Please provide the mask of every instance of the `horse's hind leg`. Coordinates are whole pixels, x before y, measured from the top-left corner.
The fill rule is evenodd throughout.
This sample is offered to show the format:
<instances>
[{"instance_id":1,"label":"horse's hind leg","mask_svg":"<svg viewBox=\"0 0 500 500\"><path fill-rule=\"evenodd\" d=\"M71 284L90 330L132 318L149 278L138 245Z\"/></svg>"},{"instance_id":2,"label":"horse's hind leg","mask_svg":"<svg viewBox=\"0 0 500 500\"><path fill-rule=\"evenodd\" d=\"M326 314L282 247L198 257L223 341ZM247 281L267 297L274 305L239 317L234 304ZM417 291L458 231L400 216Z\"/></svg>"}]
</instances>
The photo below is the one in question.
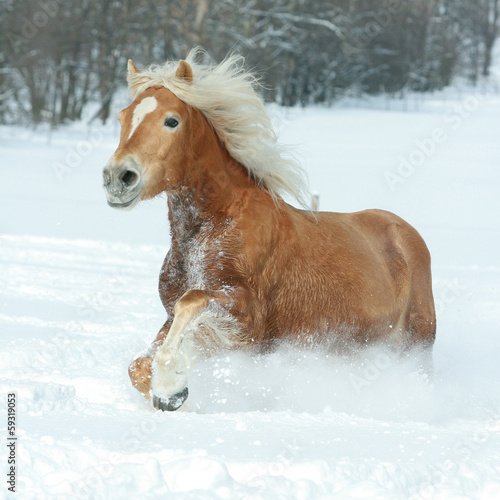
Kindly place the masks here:
<instances>
[{"instance_id":1,"label":"horse's hind leg","mask_svg":"<svg viewBox=\"0 0 500 500\"><path fill-rule=\"evenodd\" d=\"M134 360L129 366L128 370L129 376L133 386L148 399L150 399L151 384L152 376L152 365L155 354L162 344L169 331L172 321L170 318L160 330L155 340L147 352L147 353Z\"/></svg>"},{"instance_id":2,"label":"horse's hind leg","mask_svg":"<svg viewBox=\"0 0 500 500\"><path fill-rule=\"evenodd\" d=\"M433 349L436 333L436 317L430 277L430 268L427 272L417 273L412 279L413 284L409 310L406 318L407 347L411 350L416 350L419 358L421 371L425 374L431 376L433 372Z\"/></svg>"},{"instance_id":3,"label":"horse's hind leg","mask_svg":"<svg viewBox=\"0 0 500 500\"><path fill-rule=\"evenodd\" d=\"M409 272L405 280L407 284L406 309L402 321L405 334L404 343L404 349L408 352L416 352L419 356L420 365L423 372L431 375L433 370L432 351L436 333L436 318L432 287L431 260L429 251L424 241L415 229L405 224L399 227L396 236L403 253L407 268Z\"/></svg>"},{"instance_id":4,"label":"horse's hind leg","mask_svg":"<svg viewBox=\"0 0 500 500\"><path fill-rule=\"evenodd\" d=\"M151 356L145 355L147 356L142 356L136 359L129 365L128 372L133 386L147 398L149 398L149 396L151 385L151 367L153 359Z\"/></svg>"},{"instance_id":5,"label":"horse's hind leg","mask_svg":"<svg viewBox=\"0 0 500 500\"><path fill-rule=\"evenodd\" d=\"M419 314L411 314L407 326L407 333L409 341L406 347L418 357L420 371L424 375L431 377L433 373L433 347L436 330L436 321L435 316L431 313L423 315Z\"/></svg>"}]
</instances>

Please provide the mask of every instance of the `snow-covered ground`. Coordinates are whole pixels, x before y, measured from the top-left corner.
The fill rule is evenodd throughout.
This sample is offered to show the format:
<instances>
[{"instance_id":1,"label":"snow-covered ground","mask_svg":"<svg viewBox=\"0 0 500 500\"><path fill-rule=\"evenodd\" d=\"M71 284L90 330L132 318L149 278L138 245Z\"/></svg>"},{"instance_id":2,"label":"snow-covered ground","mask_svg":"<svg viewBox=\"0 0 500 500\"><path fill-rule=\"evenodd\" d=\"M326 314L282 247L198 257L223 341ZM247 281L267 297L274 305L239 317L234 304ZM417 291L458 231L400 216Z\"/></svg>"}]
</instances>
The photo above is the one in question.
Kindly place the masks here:
<instances>
[{"instance_id":1,"label":"snow-covered ground","mask_svg":"<svg viewBox=\"0 0 500 500\"><path fill-rule=\"evenodd\" d=\"M287 347L257 359L236 353L205 361L191 373L189 401L181 412L155 412L129 384L127 363L151 342L166 317L156 292L159 268L169 244L165 198L144 203L129 213L108 208L101 186L101 170L118 143L118 124L86 126L79 124L52 132L0 127L0 243L0 459L2 475L0 498L8 495L7 394L16 393L16 443L17 499L130 499L145 498L200 499L499 499L500 489L500 95L490 88L482 91L454 91L401 101L377 99L324 108L283 110L272 107L283 143L297 144L322 210L349 211L378 207L396 212L418 228L431 249L438 320L433 383L418 378L410 360L398 363L388 352L368 350L361 359L339 360L320 352L299 352Z\"/></svg>"}]
</instances>

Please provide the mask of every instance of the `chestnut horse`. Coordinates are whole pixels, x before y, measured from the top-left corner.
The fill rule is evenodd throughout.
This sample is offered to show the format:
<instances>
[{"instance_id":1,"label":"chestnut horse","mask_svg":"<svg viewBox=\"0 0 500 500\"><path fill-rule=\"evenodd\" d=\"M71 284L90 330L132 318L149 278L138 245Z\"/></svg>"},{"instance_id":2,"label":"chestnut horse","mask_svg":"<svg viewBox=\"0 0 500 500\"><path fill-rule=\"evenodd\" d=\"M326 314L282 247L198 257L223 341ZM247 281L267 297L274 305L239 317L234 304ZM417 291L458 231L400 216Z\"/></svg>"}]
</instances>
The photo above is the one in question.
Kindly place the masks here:
<instances>
[{"instance_id":1,"label":"chestnut horse","mask_svg":"<svg viewBox=\"0 0 500 500\"><path fill-rule=\"evenodd\" d=\"M133 385L160 410L177 410L188 396L187 370L196 359L226 348L256 347L262 351L279 339L343 350L379 342L404 352L418 345L431 356L436 326L428 248L417 231L397 215L377 209L348 214L313 212L296 209L281 199L285 193L302 200L303 178L299 165L278 144L259 92L257 80L243 68L243 58L234 54L218 65L198 63L199 50L192 50L186 61L155 66L141 72L129 60L128 85L134 102L119 114L122 128L119 146L102 172L108 204L116 208L130 208L140 200L167 193L172 242L159 276L159 293L169 317L148 351L130 364L129 373Z\"/></svg>"}]
</instances>

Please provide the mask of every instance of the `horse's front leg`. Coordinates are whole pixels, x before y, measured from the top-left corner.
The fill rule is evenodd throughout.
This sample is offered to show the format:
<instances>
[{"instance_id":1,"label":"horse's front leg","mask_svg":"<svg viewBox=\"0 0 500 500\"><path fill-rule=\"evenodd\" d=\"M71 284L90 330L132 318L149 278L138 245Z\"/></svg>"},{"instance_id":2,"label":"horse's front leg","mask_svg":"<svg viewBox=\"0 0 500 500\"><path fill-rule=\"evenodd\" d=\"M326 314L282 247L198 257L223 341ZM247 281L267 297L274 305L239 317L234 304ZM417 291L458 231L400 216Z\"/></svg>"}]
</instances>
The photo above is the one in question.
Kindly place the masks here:
<instances>
[{"instance_id":1,"label":"horse's front leg","mask_svg":"<svg viewBox=\"0 0 500 500\"><path fill-rule=\"evenodd\" d=\"M238 340L240 324L227 310L228 303L235 303L225 292L207 292L199 290L189 290L176 302L174 310L174 319L167 335L163 343L156 353L152 365L152 399L154 407L158 409L171 411L176 410L184 403L188 395L187 369L198 355L212 352L223 347L229 347Z\"/></svg>"}]
</instances>

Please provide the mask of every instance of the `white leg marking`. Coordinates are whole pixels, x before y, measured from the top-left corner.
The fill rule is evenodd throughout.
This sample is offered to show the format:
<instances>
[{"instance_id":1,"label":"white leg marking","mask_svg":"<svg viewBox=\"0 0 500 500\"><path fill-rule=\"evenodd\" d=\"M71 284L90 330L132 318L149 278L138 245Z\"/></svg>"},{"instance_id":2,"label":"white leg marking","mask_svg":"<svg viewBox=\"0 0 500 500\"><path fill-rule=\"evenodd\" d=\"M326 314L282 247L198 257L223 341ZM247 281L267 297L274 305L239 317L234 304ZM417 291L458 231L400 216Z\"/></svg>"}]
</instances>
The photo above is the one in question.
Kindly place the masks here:
<instances>
[{"instance_id":1,"label":"white leg marking","mask_svg":"<svg viewBox=\"0 0 500 500\"><path fill-rule=\"evenodd\" d=\"M156 353L153 363L152 370L152 392L156 397L167 399L183 390L187 385L187 377L185 371L189 364L189 354L185 352L190 342L184 343L183 327L174 331L172 327L162 346Z\"/></svg>"},{"instance_id":2,"label":"white leg marking","mask_svg":"<svg viewBox=\"0 0 500 500\"><path fill-rule=\"evenodd\" d=\"M155 396L166 399L180 392L187 387L187 379L186 370L191 367L196 358L209 355L218 350L231 347L237 342L240 334L237 320L225 311L219 308L209 308L204 310L197 316L186 323L180 325L174 321L162 347L156 353L153 364L152 383L152 392ZM196 338L200 327L204 327L204 331L200 337Z\"/></svg>"}]
</instances>

